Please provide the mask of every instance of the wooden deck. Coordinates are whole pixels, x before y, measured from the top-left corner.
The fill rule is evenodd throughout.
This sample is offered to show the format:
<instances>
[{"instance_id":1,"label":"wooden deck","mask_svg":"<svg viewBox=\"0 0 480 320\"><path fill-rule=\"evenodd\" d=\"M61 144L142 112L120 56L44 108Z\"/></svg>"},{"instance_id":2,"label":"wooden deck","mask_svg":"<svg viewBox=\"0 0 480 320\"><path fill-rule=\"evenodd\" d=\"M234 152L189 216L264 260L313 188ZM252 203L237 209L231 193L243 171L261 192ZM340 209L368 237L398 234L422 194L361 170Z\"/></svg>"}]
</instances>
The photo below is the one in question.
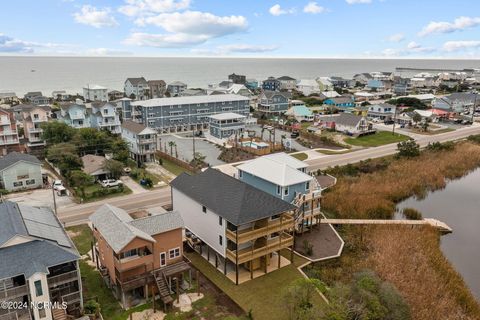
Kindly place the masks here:
<instances>
[{"instance_id":1,"label":"wooden deck","mask_svg":"<svg viewBox=\"0 0 480 320\"><path fill-rule=\"evenodd\" d=\"M445 223L436 219L430 218L426 218L421 220L391 220L369 219L321 219L320 224L332 224L336 225L343 224L353 224L362 225L366 224L375 225L429 225L436 228L443 233L451 233L453 230Z\"/></svg>"}]
</instances>

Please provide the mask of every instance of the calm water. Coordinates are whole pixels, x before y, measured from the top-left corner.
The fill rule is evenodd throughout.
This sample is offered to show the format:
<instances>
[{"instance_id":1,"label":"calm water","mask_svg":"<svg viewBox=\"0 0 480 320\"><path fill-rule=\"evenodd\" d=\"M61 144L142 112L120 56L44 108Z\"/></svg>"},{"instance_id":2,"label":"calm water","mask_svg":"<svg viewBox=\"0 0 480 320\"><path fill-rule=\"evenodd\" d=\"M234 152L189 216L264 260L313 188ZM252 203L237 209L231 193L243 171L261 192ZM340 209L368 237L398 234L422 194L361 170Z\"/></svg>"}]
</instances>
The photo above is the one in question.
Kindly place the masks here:
<instances>
[{"instance_id":1,"label":"calm water","mask_svg":"<svg viewBox=\"0 0 480 320\"><path fill-rule=\"evenodd\" d=\"M405 60L383 59L376 60L358 59L275 59L245 58L168 58L70 57L0 57L0 90L12 90L21 95L28 91L41 90L44 94L49 96L53 90L65 90L71 93L81 92L83 86L89 84L97 84L113 89L123 89L123 82L128 77L144 76L148 79L162 79L168 82L179 80L185 82L191 87L204 87L210 83L217 83L227 78L227 75L233 72L247 75L247 77L263 80L269 76L277 76L288 75L298 79L332 75L350 77L357 73L375 71L394 71L396 67L435 68L449 68L453 69L474 68L480 68L480 60Z\"/></svg>"},{"instance_id":2,"label":"calm water","mask_svg":"<svg viewBox=\"0 0 480 320\"><path fill-rule=\"evenodd\" d=\"M407 207L414 208L422 212L424 217L436 218L446 223L453 229L453 233L441 237L441 249L457 270L463 277L475 296L480 300L480 189L480 168L473 172L463 178L449 182L445 189L430 193L425 199L419 200L411 198L399 204L398 208L402 209Z\"/></svg>"}]
</instances>

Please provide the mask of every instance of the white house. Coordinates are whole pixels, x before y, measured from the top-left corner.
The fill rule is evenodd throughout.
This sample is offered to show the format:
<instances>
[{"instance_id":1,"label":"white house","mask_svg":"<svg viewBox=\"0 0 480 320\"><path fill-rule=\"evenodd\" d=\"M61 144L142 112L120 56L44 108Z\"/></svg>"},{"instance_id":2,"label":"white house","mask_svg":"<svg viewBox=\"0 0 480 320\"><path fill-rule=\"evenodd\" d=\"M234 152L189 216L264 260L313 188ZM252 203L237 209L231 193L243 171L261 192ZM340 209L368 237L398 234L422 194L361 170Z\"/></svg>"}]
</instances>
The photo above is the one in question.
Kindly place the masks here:
<instances>
[{"instance_id":1,"label":"white house","mask_svg":"<svg viewBox=\"0 0 480 320\"><path fill-rule=\"evenodd\" d=\"M312 94L317 94L321 92L319 85L317 81L313 79L301 79L297 84L297 90L301 92L303 95L308 96Z\"/></svg>"},{"instance_id":2,"label":"white house","mask_svg":"<svg viewBox=\"0 0 480 320\"><path fill-rule=\"evenodd\" d=\"M280 89L282 90L286 90L290 91L295 89L296 87L297 82L296 79L293 78L288 76L283 76L276 79L280 81Z\"/></svg>"},{"instance_id":3,"label":"white house","mask_svg":"<svg viewBox=\"0 0 480 320\"><path fill-rule=\"evenodd\" d=\"M141 124L130 120L127 120L122 123L121 128L121 135L123 139L127 142L129 149L131 158L137 162L137 163L150 162L154 161L155 157L155 153L157 150L157 133L156 131Z\"/></svg>"},{"instance_id":4,"label":"white house","mask_svg":"<svg viewBox=\"0 0 480 320\"><path fill-rule=\"evenodd\" d=\"M105 129L109 131L114 134L121 134L121 125L119 116L116 109L117 109L115 105L111 103L107 102L95 102L90 104L91 109L90 110L91 114L90 119L91 127L101 129Z\"/></svg>"},{"instance_id":5,"label":"white house","mask_svg":"<svg viewBox=\"0 0 480 320\"><path fill-rule=\"evenodd\" d=\"M105 87L97 85L87 85L87 86L83 88L83 95L85 100L94 101L108 101L108 89Z\"/></svg>"},{"instance_id":6,"label":"white house","mask_svg":"<svg viewBox=\"0 0 480 320\"><path fill-rule=\"evenodd\" d=\"M339 132L352 135L356 135L367 132L367 131L372 129L365 117L348 113L340 113L339 115L326 117L321 118L321 123L323 123L323 126L334 129Z\"/></svg>"},{"instance_id":7,"label":"white house","mask_svg":"<svg viewBox=\"0 0 480 320\"><path fill-rule=\"evenodd\" d=\"M41 187L43 183L41 171L41 163L35 156L27 154L19 153L14 151L9 153L0 159L0 187L9 191L13 191L27 189L33 189Z\"/></svg>"},{"instance_id":8,"label":"white house","mask_svg":"<svg viewBox=\"0 0 480 320\"><path fill-rule=\"evenodd\" d=\"M316 80L320 89L320 91L330 91L334 90L334 86L333 85L328 77L318 77Z\"/></svg>"},{"instance_id":9,"label":"white house","mask_svg":"<svg viewBox=\"0 0 480 320\"><path fill-rule=\"evenodd\" d=\"M134 98L136 100L145 100L149 98L149 85L145 78L143 77L140 77L136 78L127 78L124 84L124 88L125 96Z\"/></svg>"}]
</instances>

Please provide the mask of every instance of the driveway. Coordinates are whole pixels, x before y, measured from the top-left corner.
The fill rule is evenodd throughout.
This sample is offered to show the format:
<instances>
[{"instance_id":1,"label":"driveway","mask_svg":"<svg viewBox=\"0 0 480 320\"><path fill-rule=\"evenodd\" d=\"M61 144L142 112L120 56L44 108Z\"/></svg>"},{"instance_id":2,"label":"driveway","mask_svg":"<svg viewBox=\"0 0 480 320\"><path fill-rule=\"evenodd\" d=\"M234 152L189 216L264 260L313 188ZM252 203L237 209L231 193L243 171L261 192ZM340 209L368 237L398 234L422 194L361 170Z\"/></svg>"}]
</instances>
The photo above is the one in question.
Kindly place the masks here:
<instances>
[{"instance_id":1,"label":"driveway","mask_svg":"<svg viewBox=\"0 0 480 320\"><path fill-rule=\"evenodd\" d=\"M167 143L167 153L171 154L170 153L170 148L168 144L171 141L175 142L177 146L178 157L183 161L190 162L193 158L193 143L191 133L184 133L180 134L169 134L160 136L160 141L162 145L162 151ZM219 146L216 145L200 138L195 138L195 150L205 156L205 161L209 164L213 166L215 165L224 164L224 162L217 159L221 152ZM173 148L173 154L175 157L175 148Z\"/></svg>"},{"instance_id":2,"label":"driveway","mask_svg":"<svg viewBox=\"0 0 480 320\"><path fill-rule=\"evenodd\" d=\"M284 135L289 139L290 139L290 132L285 131L280 129L276 129L275 132L275 142L281 143L282 139L281 136ZM305 147L298 143L295 139L291 139L292 147L294 149L298 151L302 151L309 150L311 149ZM261 137L261 130L262 132L261 126L257 125L252 125L254 126L248 126L246 129L255 131L257 137ZM264 135L263 136L264 140L268 141L269 137L269 133L268 131L264 131Z\"/></svg>"},{"instance_id":3,"label":"driveway","mask_svg":"<svg viewBox=\"0 0 480 320\"><path fill-rule=\"evenodd\" d=\"M9 194L3 197L14 202L34 206L40 206L54 208L53 199L53 194L52 189L48 188L49 189L39 189L28 191ZM55 192L55 197L56 203L58 208L70 205L74 203L69 196L58 196Z\"/></svg>"},{"instance_id":4,"label":"driveway","mask_svg":"<svg viewBox=\"0 0 480 320\"><path fill-rule=\"evenodd\" d=\"M128 176L122 176L120 179L123 183L126 186L130 189L131 189L133 194L138 194L146 192L149 192L141 186L136 182Z\"/></svg>"}]
</instances>

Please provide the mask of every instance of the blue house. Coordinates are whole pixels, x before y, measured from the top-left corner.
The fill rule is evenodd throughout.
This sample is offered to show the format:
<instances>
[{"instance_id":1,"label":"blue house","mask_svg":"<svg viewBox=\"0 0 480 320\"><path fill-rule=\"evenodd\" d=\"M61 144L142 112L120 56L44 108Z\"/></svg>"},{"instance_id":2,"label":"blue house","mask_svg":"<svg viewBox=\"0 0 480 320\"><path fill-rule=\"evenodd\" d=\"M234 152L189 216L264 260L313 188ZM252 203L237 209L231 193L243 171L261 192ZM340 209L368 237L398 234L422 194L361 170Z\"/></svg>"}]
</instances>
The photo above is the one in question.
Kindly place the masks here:
<instances>
[{"instance_id":1,"label":"blue house","mask_svg":"<svg viewBox=\"0 0 480 320\"><path fill-rule=\"evenodd\" d=\"M255 79L247 79L245 83L245 85L249 90L253 90L252 91L257 89L259 85L258 81Z\"/></svg>"},{"instance_id":2,"label":"blue house","mask_svg":"<svg viewBox=\"0 0 480 320\"><path fill-rule=\"evenodd\" d=\"M289 106L289 101L291 94L287 92L269 91L264 91L259 95L258 102L258 110L266 113L270 113L279 114L284 113L288 110Z\"/></svg>"},{"instance_id":3,"label":"blue house","mask_svg":"<svg viewBox=\"0 0 480 320\"><path fill-rule=\"evenodd\" d=\"M345 111L345 110L350 109L355 107L355 104L354 97L345 95L346 96L335 97L327 99L323 102L326 105L333 106Z\"/></svg>"},{"instance_id":4,"label":"blue house","mask_svg":"<svg viewBox=\"0 0 480 320\"><path fill-rule=\"evenodd\" d=\"M84 128L91 127L90 114L84 104L76 103L71 104L67 104L61 105L60 111L57 115L59 119L64 122L68 125L75 128Z\"/></svg>"},{"instance_id":5,"label":"blue house","mask_svg":"<svg viewBox=\"0 0 480 320\"><path fill-rule=\"evenodd\" d=\"M260 157L237 166L239 179L253 186L284 200L288 202L292 202L300 195L308 194L316 189L314 178L306 173L307 164L285 153L276 153Z\"/></svg>"},{"instance_id":6,"label":"blue house","mask_svg":"<svg viewBox=\"0 0 480 320\"><path fill-rule=\"evenodd\" d=\"M281 81L273 77L269 77L269 78L263 81L262 85L262 89L264 90L275 91L279 91L281 88Z\"/></svg>"}]
</instances>

